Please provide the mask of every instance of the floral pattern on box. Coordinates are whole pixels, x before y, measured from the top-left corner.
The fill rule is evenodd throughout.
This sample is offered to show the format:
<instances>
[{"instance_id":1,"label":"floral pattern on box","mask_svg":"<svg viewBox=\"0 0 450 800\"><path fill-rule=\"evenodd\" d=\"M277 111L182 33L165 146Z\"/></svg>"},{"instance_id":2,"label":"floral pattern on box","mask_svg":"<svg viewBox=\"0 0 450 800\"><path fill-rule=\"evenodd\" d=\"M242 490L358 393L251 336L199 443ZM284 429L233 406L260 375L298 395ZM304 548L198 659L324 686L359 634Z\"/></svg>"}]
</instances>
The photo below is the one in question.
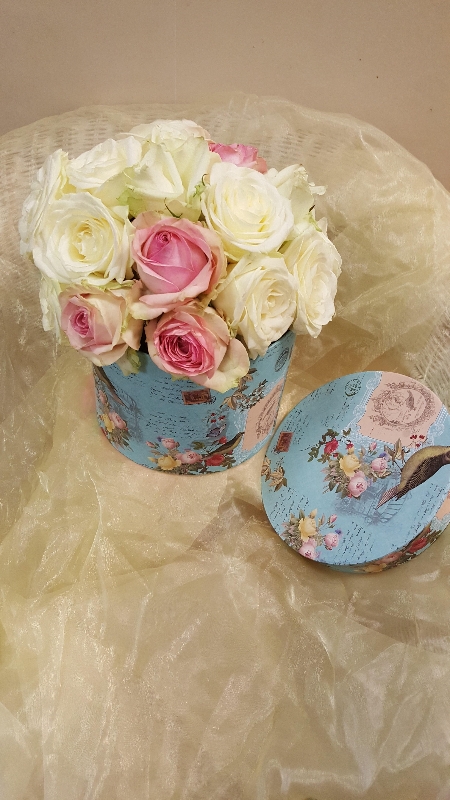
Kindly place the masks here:
<instances>
[{"instance_id":1,"label":"floral pattern on box","mask_svg":"<svg viewBox=\"0 0 450 800\"><path fill-rule=\"evenodd\" d=\"M235 465L234 451L239 445L244 434L240 432L228 440L226 435L227 419L225 415L212 412L207 417L207 425L205 429L205 439L192 441L191 446L187 448L180 447L180 443L172 436L158 436L156 441L147 441L147 445L150 449L149 461L159 470L179 474L202 474L208 472L210 467L219 467L223 469L228 469Z\"/></svg>"},{"instance_id":2,"label":"floral pattern on box","mask_svg":"<svg viewBox=\"0 0 450 800\"><path fill-rule=\"evenodd\" d=\"M245 394L248 387L248 383L253 380L253 376L256 372L255 368L251 368L245 377L240 379L236 388L233 392L222 401L221 406L226 406L232 410L240 409L241 410L248 410L258 403L264 397L267 383L267 379L263 379L249 394Z\"/></svg>"},{"instance_id":3,"label":"floral pattern on box","mask_svg":"<svg viewBox=\"0 0 450 800\"><path fill-rule=\"evenodd\" d=\"M390 553L379 559L367 563L363 565L355 565L344 570L359 573L377 573L396 566L406 563L422 552L438 539L444 528L442 527L435 527L432 522L424 527L409 543L399 550Z\"/></svg>"},{"instance_id":4,"label":"floral pattern on box","mask_svg":"<svg viewBox=\"0 0 450 800\"><path fill-rule=\"evenodd\" d=\"M338 516L332 515L326 520L325 516L318 517L317 509L312 510L307 516L301 508L297 516L291 515L288 522L283 523L283 529L279 536L300 554L312 560L320 560L320 552L318 548L324 546L326 550L331 550L339 546L339 537L342 532L339 528L334 528Z\"/></svg>"},{"instance_id":5,"label":"floral pattern on box","mask_svg":"<svg viewBox=\"0 0 450 800\"><path fill-rule=\"evenodd\" d=\"M269 445L262 466L262 498L269 519L279 536L299 553L341 571L364 573L378 572L407 562L434 542L450 521L450 416L439 400L428 388L394 373L369 372L343 376L321 387L303 399L283 420ZM389 392L385 421L381 424L376 402L388 386ZM326 528L338 518L339 528ZM331 532L336 536L326 542L324 536Z\"/></svg>"},{"instance_id":6,"label":"floral pattern on box","mask_svg":"<svg viewBox=\"0 0 450 800\"><path fill-rule=\"evenodd\" d=\"M107 396L103 390L96 388L98 417L102 431L110 443L116 446L125 448L129 448L129 433L127 423L120 414L112 409Z\"/></svg>"},{"instance_id":7,"label":"floral pattern on box","mask_svg":"<svg viewBox=\"0 0 450 800\"><path fill-rule=\"evenodd\" d=\"M343 430L341 434L332 429L328 429L322 436L319 442L310 449L308 461L316 460L325 465L323 470L326 487L324 491L335 491L342 498L348 497L359 500L365 491L378 481L386 479L395 472L401 474L401 465L405 464L405 456L426 444L426 436L414 434L410 437L411 445L408 449L404 447L399 438L392 449L386 444L382 449L376 441L371 441L366 450L364 446L355 447L351 439L351 427Z\"/></svg>"},{"instance_id":8,"label":"floral pattern on box","mask_svg":"<svg viewBox=\"0 0 450 800\"><path fill-rule=\"evenodd\" d=\"M287 486L287 481L285 477L285 471L280 461L278 462L273 470L271 468L271 460L266 456L263 461L261 472L261 474L264 478L266 482L269 481L269 488L273 488L275 492L280 490L282 486Z\"/></svg>"}]
</instances>

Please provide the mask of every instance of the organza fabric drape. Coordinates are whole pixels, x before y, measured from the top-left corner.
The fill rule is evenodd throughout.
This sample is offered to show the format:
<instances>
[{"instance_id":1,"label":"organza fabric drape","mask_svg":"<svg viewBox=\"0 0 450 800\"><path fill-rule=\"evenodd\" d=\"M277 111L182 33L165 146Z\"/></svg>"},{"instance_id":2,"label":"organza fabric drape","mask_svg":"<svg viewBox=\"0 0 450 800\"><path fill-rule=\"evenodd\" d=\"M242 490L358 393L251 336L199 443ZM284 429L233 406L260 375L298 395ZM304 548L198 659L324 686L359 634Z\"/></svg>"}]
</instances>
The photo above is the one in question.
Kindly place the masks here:
<instances>
[{"instance_id":1,"label":"organza fabric drape","mask_svg":"<svg viewBox=\"0 0 450 800\"><path fill-rule=\"evenodd\" d=\"M90 365L67 347L60 347L41 329L37 270L19 255L17 221L33 175L46 156L60 146L74 156L133 125L159 117L196 119L217 141L252 143L278 169L299 160L328 194L318 199L317 217L328 216L330 235L344 259L335 319L317 340L298 338L279 418L311 390L339 375L371 367L405 372L425 381L447 404L450 398L450 198L428 169L377 129L345 116L319 113L279 100L238 95L201 104L88 108L44 120L3 137L0 143L1 392L0 695L0 797L4 800L138 800L354 800L447 800L450 795L450 667L449 580L450 542L446 533L423 555L403 567L372 576L342 575L300 558L273 533L262 508L259 476L263 453L225 474L189 478L149 472L120 456L99 433L95 416Z\"/></svg>"}]
</instances>

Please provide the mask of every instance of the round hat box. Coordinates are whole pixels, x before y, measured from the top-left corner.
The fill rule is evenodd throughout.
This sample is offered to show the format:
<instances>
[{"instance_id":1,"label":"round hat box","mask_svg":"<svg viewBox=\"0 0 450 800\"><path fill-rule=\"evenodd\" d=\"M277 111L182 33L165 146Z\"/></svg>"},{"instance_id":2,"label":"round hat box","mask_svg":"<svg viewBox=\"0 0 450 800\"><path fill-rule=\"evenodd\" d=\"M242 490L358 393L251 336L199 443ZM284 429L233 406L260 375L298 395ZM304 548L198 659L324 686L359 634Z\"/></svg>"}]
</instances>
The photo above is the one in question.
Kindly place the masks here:
<instances>
[{"instance_id":1,"label":"round hat box","mask_svg":"<svg viewBox=\"0 0 450 800\"><path fill-rule=\"evenodd\" d=\"M240 380L237 386L224 394L211 390L184 379L174 380L171 375L159 369L146 353L139 353L141 367L138 373L125 376L116 364L103 368L94 367L98 421L104 434L112 445L131 460L146 467L175 474L197 475L226 470L247 460L265 445L273 432L296 334L290 331L270 346L264 356L251 360L249 373Z\"/></svg>"},{"instance_id":2,"label":"round hat box","mask_svg":"<svg viewBox=\"0 0 450 800\"><path fill-rule=\"evenodd\" d=\"M416 380L395 373L365 372L342 377L314 391L296 406L281 423L267 450L262 469L262 493L264 505L272 526L282 539L302 556L346 572L372 573L405 563L430 546L450 522L450 416L437 396Z\"/></svg>"}]
</instances>

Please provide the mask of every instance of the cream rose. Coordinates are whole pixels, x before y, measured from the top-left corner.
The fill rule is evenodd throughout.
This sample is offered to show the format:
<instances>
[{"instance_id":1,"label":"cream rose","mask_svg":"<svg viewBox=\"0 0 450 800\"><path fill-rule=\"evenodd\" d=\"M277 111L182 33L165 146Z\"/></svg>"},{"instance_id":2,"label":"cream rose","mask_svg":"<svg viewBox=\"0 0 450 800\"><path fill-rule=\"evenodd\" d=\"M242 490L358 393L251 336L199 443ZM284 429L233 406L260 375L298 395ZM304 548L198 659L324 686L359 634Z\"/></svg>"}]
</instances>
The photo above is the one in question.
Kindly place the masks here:
<instances>
[{"instance_id":1,"label":"cream rose","mask_svg":"<svg viewBox=\"0 0 450 800\"><path fill-rule=\"evenodd\" d=\"M224 244L225 252L233 259L237 260L248 253L268 253L277 250L287 238L294 224L294 219L289 199L283 196L267 177L253 169L236 166L230 163L223 162L212 165L209 183L201 198L201 206L207 225L218 233Z\"/></svg>"},{"instance_id":2,"label":"cream rose","mask_svg":"<svg viewBox=\"0 0 450 800\"><path fill-rule=\"evenodd\" d=\"M210 152L207 140L210 136L201 127L188 120L177 121L165 120L158 120L153 123L135 126L129 133L142 144L142 159L134 167L125 171L126 186L130 192L145 199L145 210L160 211L167 214L167 206L176 214L182 213L195 221L200 216L200 205L197 195L197 187L202 184L203 176L209 172L212 163L219 160L218 156ZM186 212L186 206L195 205L195 213Z\"/></svg>"},{"instance_id":3,"label":"cream rose","mask_svg":"<svg viewBox=\"0 0 450 800\"><path fill-rule=\"evenodd\" d=\"M173 152L179 150L189 139L201 139L210 140L210 136L208 132L192 120L185 119L181 120L159 119L149 123L140 124L131 129L130 134L140 139L144 142L153 142L157 144L162 144L169 150Z\"/></svg>"},{"instance_id":4,"label":"cream rose","mask_svg":"<svg viewBox=\"0 0 450 800\"><path fill-rule=\"evenodd\" d=\"M30 193L23 204L22 214L19 222L20 244L20 251L22 255L31 255L33 248L34 238L40 228L42 217L48 206L63 196L65 192L74 190L68 184L66 169L69 161L67 153L59 149L47 158L44 164L38 171L32 184Z\"/></svg>"},{"instance_id":5,"label":"cream rose","mask_svg":"<svg viewBox=\"0 0 450 800\"><path fill-rule=\"evenodd\" d=\"M120 283L132 276L131 268L130 239L134 232L134 228L128 220L127 209L120 207L109 209L98 199L87 193L68 194L49 206L42 218L39 230L35 237L33 252L33 258L36 265L46 277L63 284L76 284L88 279L90 285L105 285L114 280Z\"/></svg>"},{"instance_id":6,"label":"cream rose","mask_svg":"<svg viewBox=\"0 0 450 800\"><path fill-rule=\"evenodd\" d=\"M59 342L60 339L61 307L60 309L59 297L61 290L59 283L48 278L44 275L41 275L41 279L39 295L40 303L42 311L42 322L44 331L54 331Z\"/></svg>"},{"instance_id":7,"label":"cream rose","mask_svg":"<svg viewBox=\"0 0 450 800\"><path fill-rule=\"evenodd\" d=\"M67 175L72 185L83 190L91 190L99 188L102 184L118 175L127 168L133 166L141 160L141 143L131 135L118 141L111 138L103 142L69 162L67 166Z\"/></svg>"},{"instance_id":8,"label":"cream rose","mask_svg":"<svg viewBox=\"0 0 450 800\"><path fill-rule=\"evenodd\" d=\"M250 358L264 355L271 343L279 339L291 325L296 313L296 283L289 273L284 260L280 254L264 255L246 256L230 269L226 279L218 286L219 292L212 303L216 309L224 315L233 331L241 336L247 346Z\"/></svg>"},{"instance_id":9,"label":"cream rose","mask_svg":"<svg viewBox=\"0 0 450 800\"><path fill-rule=\"evenodd\" d=\"M316 186L308 181L308 176L304 167L298 164L294 164L287 167L282 170L278 171L272 168L268 172L266 177L278 190L282 195L290 200L291 205L294 217L294 226L300 225L308 216L312 210L314 205L314 194L323 194L326 188L321 186Z\"/></svg>"},{"instance_id":10,"label":"cream rose","mask_svg":"<svg viewBox=\"0 0 450 800\"><path fill-rule=\"evenodd\" d=\"M112 364L124 356L128 347L138 351L144 323L131 317L130 305L134 302L139 291L138 284L131 287L103 291L98 289L86 290L82 287L75 286L62 292L59 298L61 309L61 326L73 347L95 364L101 366Z\"/></svg>"},{"instance_id":11,"label":"cream rose","mask_svg":"<svg viewBox=\"0 0 450 800\"><path fill-rule=\"evenodd\" d=\"M297 299L297 313L292 330L299 334L309 333L312 337L317 337L323 328L332 318L335 312L334 300L337 289L337 279L341 272L341 258L337 250L324 233L313 225L309 223L304 232L283 248L283 254L288 270L295 279Z\"/></svg>"}]
</instances>

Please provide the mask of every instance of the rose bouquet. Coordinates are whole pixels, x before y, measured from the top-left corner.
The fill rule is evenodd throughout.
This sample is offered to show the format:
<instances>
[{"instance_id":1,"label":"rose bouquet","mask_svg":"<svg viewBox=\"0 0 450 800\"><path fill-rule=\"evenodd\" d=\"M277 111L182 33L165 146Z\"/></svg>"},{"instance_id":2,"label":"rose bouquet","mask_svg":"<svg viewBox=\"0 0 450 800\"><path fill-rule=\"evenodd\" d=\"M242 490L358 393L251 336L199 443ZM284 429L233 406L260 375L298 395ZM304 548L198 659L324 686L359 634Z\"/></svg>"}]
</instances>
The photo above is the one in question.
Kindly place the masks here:
<instances>
[{"instance_id":1,"label":"rose bouquet","mask_svg":"<svg viewBox=\"0 0 450 800\"><path fill-rule=\"evenodd\" d=\"M99 367L117 362L126 375L139 369L138 350L146 350L159 369L222 393L235 386L249 370L249 359L264 355L268 347L289 329L316 337L334 315L334 301L341 264L339 253L327 237L325 221L315 221L313 196L325 190L309 182L305 169L297 163L280 170L270 169L254 147L238 144L226 145L213 142L206 131L192 121L159 120L134 127L129 133L102 143L72 160L62 149L52 154L38 172L24 205L19 227L22 253L30 256L41 273L40 299L45 330L63 331L71 345Z\"/></svg>"}]
</instances>

